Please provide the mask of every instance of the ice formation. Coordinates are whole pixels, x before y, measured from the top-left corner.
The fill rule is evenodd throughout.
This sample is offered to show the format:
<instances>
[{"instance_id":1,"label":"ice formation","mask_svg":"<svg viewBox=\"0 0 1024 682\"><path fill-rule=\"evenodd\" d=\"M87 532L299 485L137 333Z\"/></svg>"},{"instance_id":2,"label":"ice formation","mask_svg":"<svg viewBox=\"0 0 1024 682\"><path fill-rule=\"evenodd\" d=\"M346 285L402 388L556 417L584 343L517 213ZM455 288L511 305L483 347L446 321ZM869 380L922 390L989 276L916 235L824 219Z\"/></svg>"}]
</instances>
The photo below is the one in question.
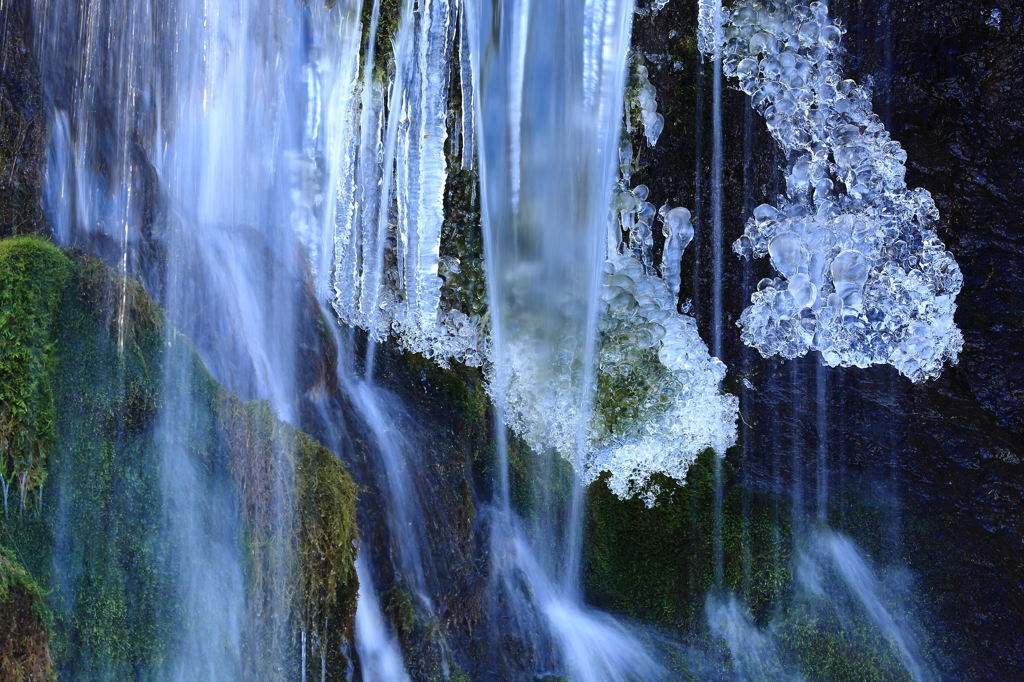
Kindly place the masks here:
<instances>
[{"instance_id":1,"label":"ice formation","mask_svg":"<svg viewBox=\"0 0 1024 682\"><path fill-rule=\"evenodd\" d=\"M723 73L739 79L740 89L751 96L752 105L764 116L771 133L788 155L787 192L774 205L759 205L733 249L744 258L769 256L780 276L760 282L740 320L743 341L767 356L797 357L817 349L828 366L860 366L889 363L914 381L938 376L945 362L955 362L964 340L953 321L955 298L963 284L959 268L936 234L937 210L929 193L923 189L908 190L904 180L906 153L890 136L871 108L870 90L842 77L837 61L843 28L830 20L826 3L777 2L770 5L744 0L726 15Z\"/></svg>"},{"instance_id":2,"label":"ice formation","mask_svg":"<svg viewBox=\"0 0 1024 682\"><path fill-rule=\"evenodd\" d=\"M452 0L432 0L415 13L405 1L388 69L377 68L367 56L359 70L322 95L329 130L328 179L335 188L327 214L335 216L334 305L343 322L368 330L377 340L391 334L403 347L443 362L452 359L485 368L493 400L503 405L506 423L535 449L553 448L571 459L579 450L584 404L578 388L585 354L580 312L570 305L549 318L567 324L546 323L540 337L506 335L502 378L498 376L483 304L449 309L442 300L467 300L472 295L442 296L442 288L465 285L463 254L440 256L449 154L462 155L462 167L473 168L479 124L471 114L476 94L465 31L455 32L466 8ZM578 467L586 482L609 470L611 489L623 498L640 494L651 505L657 492L647 484L654 471L682 480L690 463L709 446L721 452L735 441L736 398L718 393L725 366L710 356L692 318L677 313L682 253L694 236L689 212L683 207L656 209L644 185L627 189L634 162L632 145L625 139L617 149L611 136L612 163L618 165L620 184L612 199L604 273L594 259L596 281L605 280L598 306L600 348L596 352L596 406ZM640 54L629 55L631 76L624 102L620 89L614 107L642 125L647 144L654 145L664 125ZM459 69L461 112L450 112L448 86L451 68ZM534 179L524 178L517 196L520 213L539 190ZM664 246L658 268L653 255L655 228L663 230ZM519 259L510 272L516 277L529 276L527 261ZM595 185L595 207L609 196ZM520 322L537 317L533 307ZM610 131L617 136L620 118ZM606 216L609 202L598 208Z\"/></svg>"},{"instance_id":3,"label":"ice formation","mask_svg":"<svg viewBox=\"0 0 1024 682\"><path fill-rule=\"evenodd\" d=\"M462 4L447 0L422 1L417 11L405 0L395 40L391 69L376 69L368 52L361 81L350 89L356 96L339 97L332 103L338 128L338 151L333 157L335 185L335 308L343 322L369 331L378 341L391 334L405 348L444 363L453 358L478 367L487 358L486 335L479 319L470 311L441 307L442 280L440 251L448 167L448 150L449 79L457 26L463 11ZM471 103L465 77L462 81L463 116L459 117L462 153L473 155ZM464 38L458 44L460 65L468 69ZM384 72L392 75L385 83Z\"/></svg>"},{"instance_id":4,"label":"ice formation","mask_svg":"<svg viewBox=\"0 0 1024 682\"><path fill-rule=\"evenodd\" d=\"M659 211L647 200L651 192L642 184L627 190L634 163L631 144L625 139L620 146L620 178L612 206L616 218L610 223L599 329L600 339L595 413L591 427L592 442L584 473L585 481L594 480L603 471L610 472L609 487L619 498L639 497L652 507L659 491L648 482L655 471L682 482L689 467L701 452L712 447L720 456L736 441L737 398L719 391L726 369L723 363L710 355L692 317L678 312L682 254L695 235L688 209L664 205ZM654 266L652 229L656 216L661 219L664 242L658 269ZM620 243L622 232L628 232L628 242Z\"/></svg>"},{"instance_id":5,"label":"ice formation","mask_svg":"<svg viewBox=\"0 0 1024 682\"><path fill-rule=\"evenodd\" d=\"M631 76L627 85L627 105L639 119L643 127L646 140L651 147L655 146L665 126L665 120L663 115L657 112L657 91L648 78L648 69L643 63L643 56L638 52L632 52L630 56ZM632 117L627 115L627 129L629 131Z\"/></svg>"},{"instance_id":6,"label":"ice formation","mask_svg":"<svg viewBox=\"0 0 1024 682\"><path fill-rule=\"evenodd\" d=\"M723 12L721 0L699 0L698 9L698 48L701 53L715 59L719 58L724 40L723 31Z\"/></svg>"},{"instance_id":7,"label":"ice formation","mask_svg":"<svg viewBox=\"0 0 1024 682\"><path fill-rule=\"evenodd\" d=\"M620 187L611 204L617 214L609 233L630 232L628 243L612 242L605 265L599 316L599 345L595 405L589 428L590 440L580 473L586 484L596 480L603 471L611 473L607 483L612 492L624 499L638 496L652 507L660 490L648 482L655 472L683 482L689 467L704 450L711 448L721 455L736 441L737 397L719 392L727 368L716 358L711 357L692 317L677 312L682 253L694 236L689 211L683 207L654 209L647 186L639 185L628 191ZM557 384L557 377L548 376L548 400L538 401L529 388L536 379L528 359L537 355L536 349L521 347L512 351L506 400L508 425L536 450L551 447L563 453L573 453L580 406L568 398L572 393L568 385ZM651 228L656 216L660 217L665 240L659 274L653 265Z\"/></svg>"},{"instance_id":8,"label":"ice formation","mask_svg":"<svg viewBox=\"0 0 1024 682\"><path fill-rule=\"evenodd\" d=\"M596 409L592 426L592 451L586 462L586 481L594 480L603 471L610 472L609 489L623 499L639 495L651 507L659 490L647 483L655 471L682 482L690 465L702 451L712 447L720 456L735 442L738 402L735 396L720 393L719 386L726 372L725 364L710 356L692 317L676 312L677 296L660 276L646 273L641 261L629 254L613 254L606 265L606 279L602 294L604 308L600 323L601 339Z\"/></svg>"}]
</instances>

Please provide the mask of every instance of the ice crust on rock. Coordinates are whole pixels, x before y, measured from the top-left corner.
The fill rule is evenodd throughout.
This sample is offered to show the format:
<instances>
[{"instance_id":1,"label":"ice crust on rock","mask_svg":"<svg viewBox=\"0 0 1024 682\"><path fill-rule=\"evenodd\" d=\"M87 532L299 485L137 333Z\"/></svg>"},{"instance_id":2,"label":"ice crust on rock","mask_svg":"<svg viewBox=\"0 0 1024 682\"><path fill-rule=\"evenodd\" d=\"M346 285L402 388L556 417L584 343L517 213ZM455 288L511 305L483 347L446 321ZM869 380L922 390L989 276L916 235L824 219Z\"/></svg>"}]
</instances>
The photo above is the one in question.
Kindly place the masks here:
<instances>
[{"instance_id":1,"label":"ice crust on rock","mask_svg":"<svg viewBox=\"0 0 1024 682\"><path fill-rule=\"evenodd\" d=\"M740 89L750 96L753 107L764 116L770 132L789 157L784 197L755 209L734 249L743 258L769 257L780 276L760 282L739 322L743 341L767 356L797 357L816 349L827 366L864 366L889 363L914 381L937 377L946 362L956 363L964 339L953 321L955 299L963 284L960 269L934 230L939 216L930 194L922 188L909 190L904 181L906 153L890 136L872 109L869 89L841 76L838 59L843 28L830 20L826 3L789 0L768 5L752 0L742 0L727 15L722 65L725 75L738 78Z\"/></svg>"},{"instance_id":2,"label":"ice crust on rock","mask_svg":"<svg viewBox=\"0 0 1024 682\"><path fill-rule=\"evenodd\" d=\"M639 496L649 507L654 504L658 490L649 486L650 475L657 472L682 482L690 465L709 447L721 456L736 440L737 397L719 392L727 368L716 358L711 357L692 317L676 312L678 296L661 277L646 272L643 264L631 254L614 254L606 264L606 281L602 292L601 341L599 353L598 397L592 427L593 441L590 455L586 459L584 482L592 482L605 470L611 474L607 482L611 491L623 499Z\"/></svg>"},{"instance_id":3,"label":"ice crust on rock","mask_svg":"<svg viewBox=\"0 0 1024 682\"><path fill-rule=\"evenodd\" d=\"M655 147L665 125L665 120L663 115L657 112L657 91L648 78L648 70L643 61L643 56L638 52L632 52L630 56L631 74L627 87L627 107L637 112L638 117L642 123L646 140L651 147ZM631 117L627 114L627 131L631 122Z\"/></svg>"}]
</instances>

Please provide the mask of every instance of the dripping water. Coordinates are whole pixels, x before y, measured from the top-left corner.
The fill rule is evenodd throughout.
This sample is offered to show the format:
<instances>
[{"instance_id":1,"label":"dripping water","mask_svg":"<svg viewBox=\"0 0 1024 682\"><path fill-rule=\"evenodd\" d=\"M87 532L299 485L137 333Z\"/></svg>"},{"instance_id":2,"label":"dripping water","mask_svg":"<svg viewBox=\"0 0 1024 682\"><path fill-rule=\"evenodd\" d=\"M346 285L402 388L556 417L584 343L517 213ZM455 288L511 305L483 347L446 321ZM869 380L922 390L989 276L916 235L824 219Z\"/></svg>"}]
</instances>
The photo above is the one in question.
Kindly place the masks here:
<instances>
[{"instance_id":1,"label":"dripping water","mask_svg":"<svg viewBox=\"0 0 1024 682\"><path fill-rule=\"evenodd\" d=\"M719 47L713 60L712 153L711 186L712 231L712 348L711 352L714 357L721 359L723 354L722 339L723 312L722 308L723 240L722 133L722 61ZM716 588L722 589L724 581L723 503L722 458L726 453L720 452L714 458L714 559ZM714 19L717 32L722 24L721 0L714 0Z\"/></svg>"}]
</instances>

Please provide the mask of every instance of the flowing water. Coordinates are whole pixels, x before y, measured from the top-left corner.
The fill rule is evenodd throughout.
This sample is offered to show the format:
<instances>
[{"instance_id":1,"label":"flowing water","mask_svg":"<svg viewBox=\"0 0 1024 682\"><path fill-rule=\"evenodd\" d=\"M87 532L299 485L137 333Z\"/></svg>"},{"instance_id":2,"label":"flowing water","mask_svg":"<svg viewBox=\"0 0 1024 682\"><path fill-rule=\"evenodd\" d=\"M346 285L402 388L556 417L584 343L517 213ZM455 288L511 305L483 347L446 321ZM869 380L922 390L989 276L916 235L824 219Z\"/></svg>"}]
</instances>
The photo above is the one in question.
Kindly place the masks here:
<instances>
[{"instance_id":1,"label":"flowing water","mask_svg":"<svg viewBox=\"0 0 1024 682\"><path fill-rule=\"evenodd\" d=\"M588 407L593 399L597 312L609 217L609 196L618 163L618 143L632 3L617 1L552 3L526 0L502 4L483 2L474 5L477 34L471 34L476 81L483 226L496 383L498 432L504 429L507 395L538 404L552 414L542 428L555 429L557 416L570 411L569 428L579 459L585 449ZM657 674L657 666L636 640L612 619L583 607L579 585L582 485L575 475L567 517L555 557L532 543L510 506L507 438L498 433L498 467L502 469L491 529L492 580L523 640L532 643L540 673L546 664L584 681L647 679Z\"/></svg>"}]
</instances>

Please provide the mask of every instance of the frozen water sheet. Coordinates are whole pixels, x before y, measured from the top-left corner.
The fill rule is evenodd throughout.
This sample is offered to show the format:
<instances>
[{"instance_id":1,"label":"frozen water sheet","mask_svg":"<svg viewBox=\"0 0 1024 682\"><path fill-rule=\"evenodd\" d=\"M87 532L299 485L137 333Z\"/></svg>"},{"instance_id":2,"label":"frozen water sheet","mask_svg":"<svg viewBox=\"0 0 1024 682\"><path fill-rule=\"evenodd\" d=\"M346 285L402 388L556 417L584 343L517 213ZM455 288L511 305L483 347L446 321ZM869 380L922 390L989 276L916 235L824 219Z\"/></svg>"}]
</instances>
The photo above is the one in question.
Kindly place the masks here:
<instances>
[{"instance_id":1,"label":"frozen water sheet","mask_svg":"<svg viewBox=\"0 0 1024 682\"><path fill-rule=\"evenodd\" d=\"M870 90L842 77L837 61L843 28L830 20L826 3L779 2L770 6L751 0L743 0L725 15L724 73L737 79L789 158L785 193L774 205L759 205L733 249L744 258L768 256L780 276L760 282L739 322L743 341L767 356L797 357L817 349L828 366L864 366L889 363L915 382L938 375L947 361L955 363L964 341L953 321L955 298L963 284L959 268L934 231L939 215L930 194L924 189L909 190L904 182L906 152L893 140L871 108Z\"/></svg>"}]
</instances>

